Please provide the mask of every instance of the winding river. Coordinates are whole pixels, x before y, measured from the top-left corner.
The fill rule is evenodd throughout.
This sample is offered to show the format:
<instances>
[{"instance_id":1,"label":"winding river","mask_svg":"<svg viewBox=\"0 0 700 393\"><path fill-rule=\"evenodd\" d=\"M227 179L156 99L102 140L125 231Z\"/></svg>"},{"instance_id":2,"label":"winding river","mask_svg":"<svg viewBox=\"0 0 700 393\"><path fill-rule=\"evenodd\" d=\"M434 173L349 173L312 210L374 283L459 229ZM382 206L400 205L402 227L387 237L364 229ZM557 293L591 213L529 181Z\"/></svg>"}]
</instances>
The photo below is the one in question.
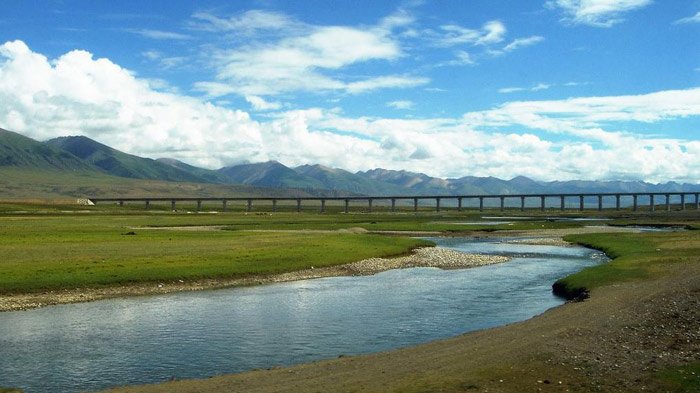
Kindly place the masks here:
<instances>
[{"instance_id":1,"label":"winding river","mask_svg":"<svg viewBox=\"0 0 700 393\"><path fill-rule=\"evenodd\" d=\"M434 238L437 245L465 252L510 255L515 258L505 263L469 269L447 271L431 268L416 268L387 271L373 276L327 278L251 287L106 300L89 303L53 306L30 311L0 313L0 386L22 387L27 392L76 392L122 385L160 382L171 379L199 378L254 369L295 364L340 356L390 350L526 319L564 302L551 293L551 284L558 278L606 260L602 254L585 248L517 244L505 239Z\"/></svg>"}]
</instances>

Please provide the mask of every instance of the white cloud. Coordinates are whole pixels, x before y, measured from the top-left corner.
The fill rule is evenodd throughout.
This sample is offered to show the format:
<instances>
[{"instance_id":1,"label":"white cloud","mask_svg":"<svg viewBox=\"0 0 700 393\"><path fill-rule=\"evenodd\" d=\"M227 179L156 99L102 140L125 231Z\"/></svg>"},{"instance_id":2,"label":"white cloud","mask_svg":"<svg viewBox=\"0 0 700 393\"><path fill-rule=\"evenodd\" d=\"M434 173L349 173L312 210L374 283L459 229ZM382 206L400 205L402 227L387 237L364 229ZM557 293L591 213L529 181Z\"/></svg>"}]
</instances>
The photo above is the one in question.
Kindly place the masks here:
<instances>
[{"instance_id":1,"label":"white cloud","mask_svg":"<svg viewBox=\"0 0 700 393\"><path fill-rule=\"evenodd\" d=\"M259 10L249 10L240 14L226 18L219 17L209 12L196 12L192 17L197 21L190 24L190 26L195 29L216 32L233 32L250 36L262 32L299 30L309 28L306 25L282 13Z\"/></svg>"},{"instance_id":2,"label":"white cloud","mask_svg":"<svg viewBox=\"0 0 700 393\"><path fill-rule=\"evenodd\" d=\"M520 38L515 39L510 43L503 48L503 51L510 52L523 47L531 46L543 41L545 37L537 36L532 36L528 37Z\"/></svg>"},{"instance_id":3,"label":"white cloud","mask_svg":"<svg viewBox=\"0 0 700 393\"><path fill-rule=\"evenodd\" d=\"M673 22L676 24L696 23L700 23L700 11L695 14L695 15L688 17L682 18Z\"/></svg>"},{"instance_id":4,"label":"white cloud","mask_svg":"<svg viewBox=\"0 0 700 393\"><path fill-rule=\"evenodd\" d=\"M400 76L384 76L346 84L344 87L349 93L356 94L379 89L392 88L402 88L413 87L427 84L430 80L427 78L422 77Z\"/></svg>"},{"instance_id":5,"label":"white cloud","mask_svg":"<svg viewBox=\"0 0 700 393\"><path fill-rule=\"evenodd\" d=\"M248 103L250 103L254 110L259 111L279 110L282 106L279 102L269 102L260 97L256 96L246 96L245 99Z\"/></svg>"},{"instance_id":6,"label":"white cloud","mask_svg":"<svg viewBox=\"0 0 700 393\"><path fill-rule=\"evenodd\" d=\"M220 31L241 31L254 35L246 44L228 49L214 49L211 54L216 71L216 80L198 82L195 87L211 96L217 96L234 93L244 96L252 95L260 97L295 92L345 91L355 93L388 87L409 87L426 83L424 78L390 75L382 75L351 81L351 76L340 77L333 75L337 71L355 64L379 60L395 60L403 55L400 45L391 35L391 29L409 23L412 19L407 15L398 13L385 18L375 27L322 26L308 25L282 14L259 11L249 11L241 15L226 19L203 13L194 15L209 24L199 27ZM261 31L274 31L277 36L263 40L257 40Z\"/></svg>"},{"instance_id":7,"label":"white cloud","mask_svg":"<svg viewBox=\"0 0 700 393\"><path fill-rule=\"evenodd\" d=\"M487 45L502 42L507 30L504 24L497 20L487 22L478 30L466 28L456 25L444 25L440 27L440 33L432 33L432 38L435 45L440 46L447 47L466 44L475 45Z\"/></svg>"},{"instance_id":8,"label":"white cloud","mask_svg":"<svg viewBox=\"0 0 700 393\"><path fill-rule=\"evenodd\" d=\"M498 92L504 94L516 92L529 91L534 92L551 88L553 86L550 84L542 83L538 83L538 84L534 86L529 88L519 87L510 87L502 88L498 89Z\"/></svg>"},{"instance_id":9,"label":"white cloud","mask_svg":"<svg viewBox=\"0 0 700 393\"><path fill-rule=\"evenodd\" d=\"M153 158L172 157L196 165L212 168L243 161L259 162L274 159L288 165L316 163L356 171L378 167L416 171L443 177L458 177L466 175L508 177L524 175L546 180L630 178L651 181L681 181L700 182L700 141L657 138L606 129L607 125L622 126L631 121L652 123L658 121L700 116L700 88L657 92L633 96L571 98L566 100L510 102L486 111L468 113L459 118L405 119L358 117L344 117L339 110L315 108L269 113L266 121L255 121L244 111L227 109L183 95L157 91L155 86L107 59L96 59L86 51L71 51L53 60L32 51L21 40L0 44L0 126L42 140L62 135L85 135L124 151ZM276 105L272 102L250 96L251 105ZM548 133L560 133L555 142L547 140ZM497 131L500 127L524 131L506 133Z\"/></svg>"},{"instance_id":10,"label":"white cloud","mask_svg":"<svg viewBox=\"0 0 700 393\"><path fill-rule=\"evenodd\" d=\"M652 0L551 0L546 2L546 6L550 8L558 8L564 11L566 16L564 20L576 24L580 24L598 27L610 27L623 21L622 15L628 12L636 10L647 6L652 3Z\"/></svg>"},{"instance_id":11,"label":"white cloud","mask_svg":"<svg viewBox=\"0 0 700 393\"><path fill-rule=\"evenodd\" d=\"M387 103L387 106L395 109L404 110L412 109L415 107L415 103L413 101L407 100L398 100L396 101L392 101Z\"/></svg>"},{"instance_id":12,"label":"white cloud","mask_svg":"<svg viewBox=\"0 0 700 393\"><path fill-rule=\"evenodd\" d=\"M189 40L193 38L189 35L173 32L165 31L149 29L126 29L126 31L132 33L140 35L147 38L158 40Z\"/></svg>"}]
</instances>

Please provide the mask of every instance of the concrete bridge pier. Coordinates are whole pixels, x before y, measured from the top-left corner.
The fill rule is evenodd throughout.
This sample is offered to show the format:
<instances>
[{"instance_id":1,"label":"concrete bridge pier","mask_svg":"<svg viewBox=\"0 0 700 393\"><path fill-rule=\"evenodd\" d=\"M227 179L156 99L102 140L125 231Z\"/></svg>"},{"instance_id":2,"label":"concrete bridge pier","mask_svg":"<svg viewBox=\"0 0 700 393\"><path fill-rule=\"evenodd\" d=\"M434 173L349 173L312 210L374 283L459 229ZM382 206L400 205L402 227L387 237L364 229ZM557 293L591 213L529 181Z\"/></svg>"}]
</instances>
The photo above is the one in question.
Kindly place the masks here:
<instances>
[{"instance_id":1,"label":"concrete bridge pier","mask_svg":"<svg viewBox=\"0 0 700 393\"><path fill-rule=\"evenodd\" d=\"M321 202L320 213L325 213L325 207L326 201L325 199L321 199Z\"/></svg>"},{"instance_id":2,"label":"concrete bridge pier","mask_svg":"<svg viewBox=\"0 0 700 393\"><path fill-rule=\"evenodd\" d=\"M545 211L545 196L544 196L539 197L541 198L541 211Z\"/></svg>"},{"instance_id":3,"label":"concrete bridge pier","mask_svg":"<svg viewBox=\"0 0 700 393\"><path fill-rule=\"evenodd\" d=\"M504 211L504 207L505 203L504 204L505 198L506 197L502 196L500 198L500 211Z\"/></svg>"},{"instance_id":4,"label":"concrete bridge pier","mask_svg":"<svg viewBox=\"0 0 700 393\"><path fill-rule=\"evenodd\" d=\"M396 210L396 200L397 199L393 198L391 200L391 212L395 212Z\"/></svg>"},{"instance_id":5,"label":"concrete bridge pier","mask_svg":"<svg viewBox=\"0 0 700 393\"><path fill-rule=\"evenodd\" d=\"M483 197L479 197L479 210L482 211L483 211L484 207L484 199Z\"/></svg>"},{"instance_id":6,"label":"concrete bridge pier","mask_svg":"<svg viewBox=\"0 0 700 393\"><path fill-rule=\"evenodd\" d=\"M520 210L523 211L525 210L525 198L526 197L522 196L520 198L521 205L520 203Z\"/></svg>"},{"instance_id":7,"label":"concrete bridge pier","mask_svg":"<svg viewBox=\"0 0 700 393\"><path fill-rule=\"evenodd\" d=\"M602 195L598 195L598 211L602 211L603 208Z\"/></svg>"},{"instance_id":8,"label":"concrete bridge pier","mask_svg":"<svg viewBox=\"0 0 700 393\"><path fill-rule=\"evenodd\" d=\"M250 199L247 200L247 205L246 210L247 212L251 212L252 210L252 200Z\"/></svg>"},{"instance_id":9,"label":"concrete bridge pier","mask_svg":"<svg viewBox=\"0 0 700 393\"><path fill-rule=\"evenodd\" d=\"M560 196L560 210L563 211L565 210L565 196L561 195L563 196Z\"/></svg>"},{"instance_id":10,"label":"concrete bridge pier","mask_svg":"<svg viewBox=\"0 0 700 393\"><path fill-rule=\"evenodd\" d=\"M637 195L633 195L633 211L635 211L635 213L638 209L638 197Z\"/></svg>"},{"instance_id":11,"label":"concrete bridge pier","mask_svg":"<svg viewBox=\"0 0 700 393\"><path fill-rule=\"evenodd\" d=\"M686 206L685 208L685 194L681 194L680 197L681 195L681 210L685 210Z\"/></svg>"},{"instance_id":12,"label":"concrete bridge pier","mask_svg":"<svg viewBox=\"0 0 700 393\"><path fill-rule=\"evenodd\" d=\"M368 210L370 214L372 211L373 204L373 200L374 199L370 198L368 200Z\"/></svg>"},{"instance_id":13,"label":"concrete bridge pier","mask_svg":"<svg viewBox=\"0 0 700 393\"><path fill-rule=\"evenodd\" d=\"M440 212L440 206L441 198L436 198L436 212Z\"/></svg>"},{"instance_id":14,"label":"concrete bridge pier","mask_svg":"<svg viewBox=\"0 0 700 393\"><path fill-rule=\"evenodd\" d=\"M344 201L344 211L346 214L349 213L349 201L350 200L346 199Z\"/></svg>"},{"instance_id":15,"label":"concrete bridge pier","mask_svg":"<svg viewBox=\"0 0 700 393\"><path fill-rule=\"evenodd\" d=\"M222 202L222 211L225 212L228 210L228 201L225 199L223 199Z\"/></svg>"},{"instance_id":16,"label":"concrete bridge pier","mask_svg":"<svg viewBox=\"0 0 700 393\"><path fill-rule=\"evenodd\" d=\"M418 210L418 198L413 198L414 206L414 212L417 212Z\"/></svg>"},{"instance_id":17,"label":"concrete bridge pier","mask_svg":"<svg viewBox=\"0 0 700 393\"><path fill-rule=\"evenodd\" d=\"M277 211L277 199L273 199L272 202L272 211L275 212Z\"/></svg>"},{"instance_id":18,"label":"concrete bridge pier","mask_svg":"<svg viewBox=\"0 0 700 393\"><path fill-rule=\"evenodd\" d=\"M462 205L463 199L464 198L460 197L458 199L458 211L462 212Z\"/></svg>"},{"instance_id":19,"label":"concrete bridge pier","mask_svg":"<svg viewBox=\"0 0 700 393\"><path fill-rule=\"evenodd\" d=\"M665 194L665 199L666 211L671 211L670 200L670 194Z\"/></svg>"},{"instance_id":20,"label":"concrete bridge pier","mask_svg":"<svg viewBox=\"0 0 700 393\"><path fill-rule=\"evenodd\" d=\"M175 211L176 209L176 202L175 200L171 200L171 211Z\"/></svg>"},{"instance_id":21,"label":"concrete bridge pier","mask_svg":"<svg viewBox=\"0 0 700 393\"><path fill-rule=\"evenodd\" d=\"M581 195L579 197L579 210L582 211L584 210L584 197L585 196Z\"/></svg>"},{"instance_id":22,"label":"concrete bridge pier","mask_svg":"<svg viewBox=\"0 0 700 393\"><path fill-rule=\"evenodd\" d=\"M301 212L301 199L297 199L297 212Z\"/></svg>"},{"instance_id":23,"label":"concrete bridge pier","mask_svg":"<svg viewBox=\"0 0 700 393\"><path fill-rule=\"evenodd\" d=\"M655 210L654 194L650 195L650 211L654 212Z\"/></svg>"},{"instance_id":24,"label":"concrete bridge pier","mask_svg":"<svg viewBox=\"0 0 700 393\"><path fill-rule=\"evenodd\" d=\"M621 202L620 204L621 198L621 197L618 193L616 196L615 194L616 202L616 210L619 211L620 211L621 207Z\"/></svg>"},{"instance_id":25,"label":"concrete bridge pier","mask_svg":"<svg viewBox=\"0 0 700 393\"><path fill-rule=\"evenodd\" d=\"M695 196L695 200L696 210L700 210L700 194L696 193Z\"/></svg>"},{"instance_id":26,"label":"concrete bridge pier","mask_svg":"<svg viewBox=\"0 0 700 393\"><path fill-rule=\"evenodd\" d=\"M202 202L201 200L197 200L197 204L196 211L200 211L201 210Z\"/></svg>"}]
</instances>

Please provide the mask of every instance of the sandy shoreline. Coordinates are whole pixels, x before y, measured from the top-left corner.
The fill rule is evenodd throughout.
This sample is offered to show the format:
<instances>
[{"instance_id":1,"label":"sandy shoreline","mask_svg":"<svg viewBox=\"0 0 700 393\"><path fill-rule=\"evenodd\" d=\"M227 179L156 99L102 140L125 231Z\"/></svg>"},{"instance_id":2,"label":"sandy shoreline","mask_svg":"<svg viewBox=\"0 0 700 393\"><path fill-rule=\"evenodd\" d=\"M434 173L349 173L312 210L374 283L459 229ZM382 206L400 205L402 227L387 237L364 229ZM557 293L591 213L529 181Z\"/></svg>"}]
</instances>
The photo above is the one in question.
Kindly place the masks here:
<instances>
[{"instance_id":1,"label":"sandy shoreline","mask_svg":"<svg viewBox=\"0 0 700 393\"><path fill-rule=\"evenodd\" d=\"M508 261L510 258L504 256L468 254L439 247L418 248L410 255L394 258L372 258L348 264L321 268L314 268L280 274L227 279L206 279L191 281L137 283L123 286L99 288L82 288L59 290L28 294L0 295L0 312L28 310L52 305L85 302L111 298L163 294L177 292L216 289L239 286L246 286L337 276L370 275L393 269L417 267L435 267L445 269L469 268Z\"/></svg>"}]
</instances>

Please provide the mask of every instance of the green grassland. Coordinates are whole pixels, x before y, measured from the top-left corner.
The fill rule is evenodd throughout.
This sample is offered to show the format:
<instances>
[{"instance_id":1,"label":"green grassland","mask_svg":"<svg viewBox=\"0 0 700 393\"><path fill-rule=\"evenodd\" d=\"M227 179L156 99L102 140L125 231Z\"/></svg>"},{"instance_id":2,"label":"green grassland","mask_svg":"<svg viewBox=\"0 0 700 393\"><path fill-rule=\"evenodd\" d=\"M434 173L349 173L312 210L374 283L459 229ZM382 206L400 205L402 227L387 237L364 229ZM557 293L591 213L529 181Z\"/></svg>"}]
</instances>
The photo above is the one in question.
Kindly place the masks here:
<instances>
[{"instance_id":1,"label":"green grassland","mask_svg":"<svg viewBox=\"0 0 700 393\"><path fill-rule=\"evenodd\" d=\"M604 251L612 259L611 263L591 267L557 281L554 286L556 292L571 298L579 296L586 291L601 286L624 281L652 278L664 273L664 269L669 263L688 262L697 262L700 257L700 234L696 229L678 232L666 233L648 233L586 234L565 236L565 240ZM695 229L697 223L687 225Z\"/></svg>"}]
</instances>

